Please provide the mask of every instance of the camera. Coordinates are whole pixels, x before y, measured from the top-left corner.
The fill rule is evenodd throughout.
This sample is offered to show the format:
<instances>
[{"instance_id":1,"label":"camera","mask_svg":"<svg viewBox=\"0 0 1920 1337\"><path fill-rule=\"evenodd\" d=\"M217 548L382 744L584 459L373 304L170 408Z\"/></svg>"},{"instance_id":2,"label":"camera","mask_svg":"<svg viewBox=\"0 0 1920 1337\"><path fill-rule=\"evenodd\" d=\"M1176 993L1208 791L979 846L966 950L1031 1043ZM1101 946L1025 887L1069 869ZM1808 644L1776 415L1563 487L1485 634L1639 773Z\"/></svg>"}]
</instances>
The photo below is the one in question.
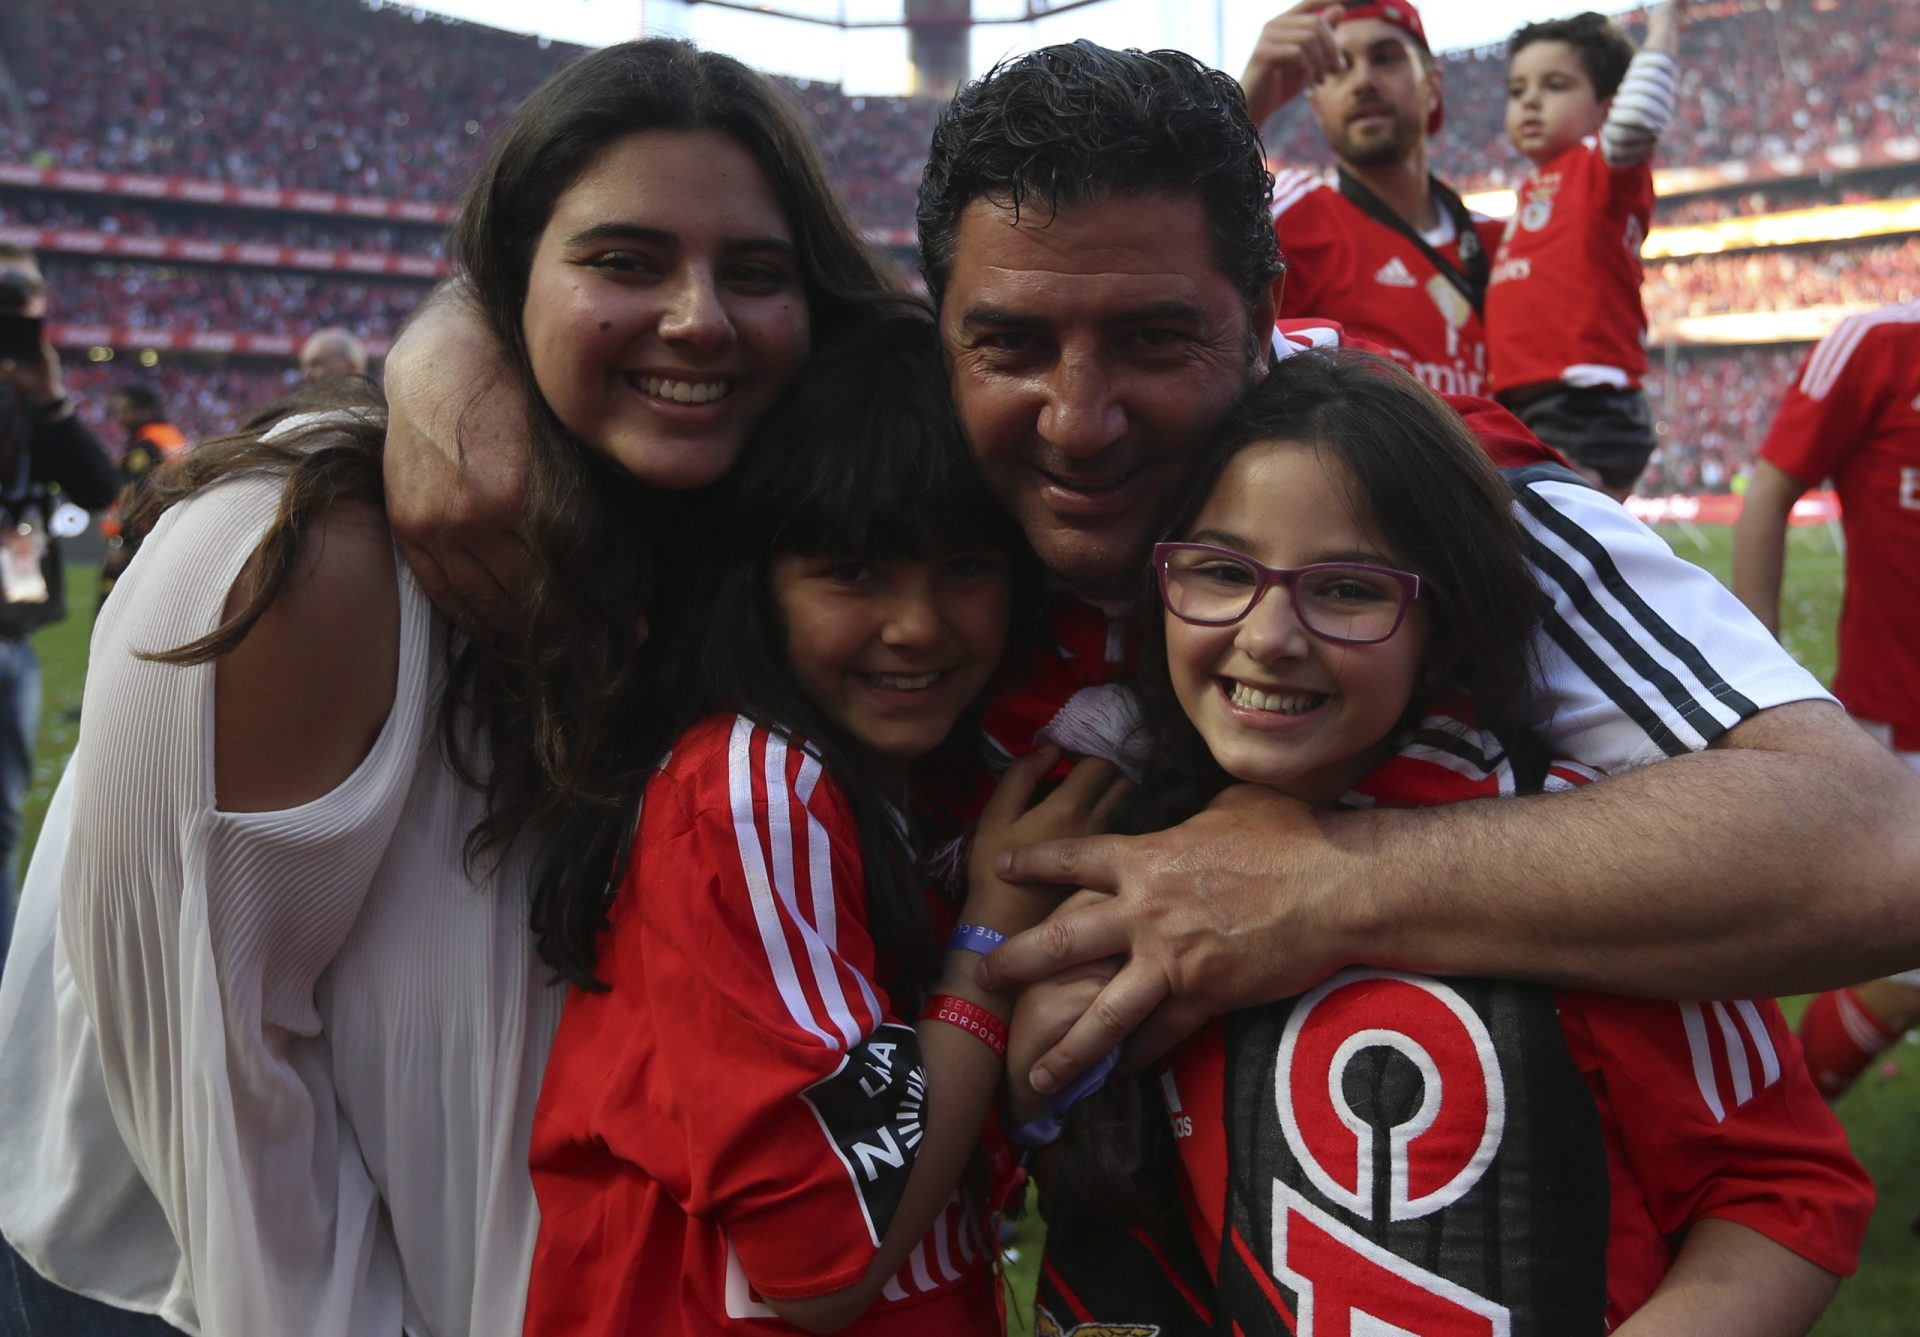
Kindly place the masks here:
<instances>
[{"instance_id":1,"label":"camera","mask_svg":"<svg viewBox=\"0 0 1920 1337\"><path fill-rule=\"evenodd\" d=\"M17 314L22 313L35 296L38 286L34 278L21 270L0 268L0 313Z\"/></svg>"}]
</instances>

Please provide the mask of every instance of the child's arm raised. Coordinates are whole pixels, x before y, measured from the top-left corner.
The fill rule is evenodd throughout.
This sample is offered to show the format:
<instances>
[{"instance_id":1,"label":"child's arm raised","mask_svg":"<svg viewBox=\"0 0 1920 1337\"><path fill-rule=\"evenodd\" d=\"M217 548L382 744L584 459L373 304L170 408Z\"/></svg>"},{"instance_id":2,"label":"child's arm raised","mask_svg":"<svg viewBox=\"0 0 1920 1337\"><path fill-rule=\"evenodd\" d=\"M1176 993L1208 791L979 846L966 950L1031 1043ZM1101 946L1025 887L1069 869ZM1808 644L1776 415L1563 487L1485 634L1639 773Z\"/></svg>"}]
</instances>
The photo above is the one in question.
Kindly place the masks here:
<instances>
[{"instance_id":1,"label":"child's arm raised","mask_svg":"<svg viewBox=\"0 0 1920 1337\"><path fill-rule=\"evenodd\" d=\"M951 1197L978 1145L1004 1067L1001 1055L979 1036L947 1021L924 1015L915 1027L926 1077L925 1126L901 1201L863 1278L854 1285L832 1294L768 1303L784 1320L812 1333L834 1333L863 1314L921 1241ZM1125 786L1113 764L1097 759L1081 761L1055 791L1029 808L1035 786L1060 757L1050 746L1013 763L982 816L969 869L970 888L960 921L1010 935L1039 923L1059 897L1051 892L1036 892L1004 882L992 873L1001 849L1036 839L1099 831ZM979 955L970 950L949 950L933 997L957 999L965 1008L985 1010L1003 1029L1013 1010L1013 993L989 991L977 983Z\"/></svg>"},{"instance_id":2,"label":"child's arm raised","mask_svg":"<svg viewBox=\"0 0 1920 1337\"><path fill-rule=\"evenodd\" d=\"M1603 155L1609 166L1616 169L1636 166L1649 159L1674 115L1679 72L1677 56L1680 32L1684 21L1685 0L1665 0L1650 16L1647 40L1632 61L1612 99L1600 136Z\"/></svg>"},{"instance_id":3,"label":"child's arm raised","mask_svg":"<svg viewBox=\"0 0 1920 1337\"><path fill-rule=\"evenodd\" d=\"M1673 1266L1648 1302L1615 1330L1615 1337L1799 1337L1809 1331L1834 1295L1839 1278L1746 1226L1723 1219L1706 1219L1690 1228Z\"/></svg>"}]
</instances>

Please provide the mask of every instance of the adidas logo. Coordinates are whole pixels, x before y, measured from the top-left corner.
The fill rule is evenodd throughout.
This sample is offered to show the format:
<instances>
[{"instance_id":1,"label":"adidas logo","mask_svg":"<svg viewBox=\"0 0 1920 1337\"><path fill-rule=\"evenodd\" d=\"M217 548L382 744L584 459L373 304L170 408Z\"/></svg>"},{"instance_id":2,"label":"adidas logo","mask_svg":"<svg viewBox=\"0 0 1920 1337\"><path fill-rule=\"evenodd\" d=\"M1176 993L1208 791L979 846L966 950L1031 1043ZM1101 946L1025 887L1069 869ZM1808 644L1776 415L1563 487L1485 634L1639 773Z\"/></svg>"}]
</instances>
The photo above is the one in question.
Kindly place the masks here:
<instances>
[{"instance_id":1,"label":"adidas logo","mask_svg":"<svg viewBox=\"0 0 1920 1337\"><path fill-rule=\"evenodd\" d=\"M1399 257L1394 257L1375 273L1375 282L1387 286L1410 288L1419 286L1417 280Z\"/></svg>"}]
</instances>

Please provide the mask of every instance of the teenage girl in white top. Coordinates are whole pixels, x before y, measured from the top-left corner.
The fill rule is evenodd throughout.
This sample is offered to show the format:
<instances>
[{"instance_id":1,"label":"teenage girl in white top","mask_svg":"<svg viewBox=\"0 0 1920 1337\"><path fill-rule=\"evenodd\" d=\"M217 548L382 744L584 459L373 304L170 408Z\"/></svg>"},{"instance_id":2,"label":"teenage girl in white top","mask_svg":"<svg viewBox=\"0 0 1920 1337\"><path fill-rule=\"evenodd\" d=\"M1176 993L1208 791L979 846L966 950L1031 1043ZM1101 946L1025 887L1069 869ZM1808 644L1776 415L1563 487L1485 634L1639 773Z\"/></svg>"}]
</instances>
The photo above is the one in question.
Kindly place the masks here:
<instances>
[{"instance_id":1,"label":"teenage girl in white top","mask_svg":"<svg viewBox=\"0 0 1920 1337\"><path fill-rule=\"evenodd\" d=\"M95 639L81 739L37 854L0 1006L0 1333L144 1331L158 1321L201 1334L517 1334L536 1216L525 1164L530 1117L560 1000L534 950L563 887L605 880L649 762L622 750L646 704L629 691L660 545L679 543L661 494L711 484L814 346L896 302L831 195L812 149L770 85L733 60L658 40L615 47L580 59L522 104L462 206L454 246L470 295L532 396L527 425L539 463L529 486L531 588L519 637L486 648L453 637L398 558L379 501L383 409L364 392L273 412L155 482L159 527L105 612Z\"/></svg>"}]
</instances>

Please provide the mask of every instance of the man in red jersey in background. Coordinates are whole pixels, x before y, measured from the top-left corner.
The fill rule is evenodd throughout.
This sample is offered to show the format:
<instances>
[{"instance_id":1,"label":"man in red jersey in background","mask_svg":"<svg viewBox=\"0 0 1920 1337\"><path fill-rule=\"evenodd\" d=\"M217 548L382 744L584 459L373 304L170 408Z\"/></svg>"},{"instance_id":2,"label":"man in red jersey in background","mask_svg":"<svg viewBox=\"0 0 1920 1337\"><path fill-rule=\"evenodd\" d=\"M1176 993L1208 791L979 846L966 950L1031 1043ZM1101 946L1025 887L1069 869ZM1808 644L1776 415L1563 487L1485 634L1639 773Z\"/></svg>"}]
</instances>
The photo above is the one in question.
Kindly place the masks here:
<instances>
[{"instance_id":1,"label":"man in red jersey in background","mask_svg":"<svg viewBox=\"0 0 1920 1337\"><path fill-rule=\"evenodd\" d=\"M1859 314L1844 321L1809 353L1762 446L1735 532L1734 591L1766 626L1778 635L1786 523L1802 492L1830 477L1839 496L1845 537L1845 593L1839 624L1835 693L1857 721L1920 772L1920 498L1920 302ZM1819 995L1803 1017L1800 1035L1816 1080L1830 1100L1844 1093L1869 1063L1920 1020L1920 970Z\"/></svg>"},{"instance_id":2,"label":"man in red jersey in background","mask_svg":"<svg viewBox=\"0 0 1920 1337\"><path fill-rule=\"evenodd\" d=\"M1333 183L1313 170L1284 169L1277 174L1273 199L1274 226L1288 274L1277 295L1279 317L1320 316L1338 320L1351 334L1384 347L1438 393L1482 394L1488 369L1483 304L1500 223L1471 212L1429 168L1429 139L1443 124L1442 74L1431 53L1418 10L1406 0L1304 0L1265 25L1241 81L1256 125L1304 92L1338 167Z\"/></svg>"}]
</instances>

